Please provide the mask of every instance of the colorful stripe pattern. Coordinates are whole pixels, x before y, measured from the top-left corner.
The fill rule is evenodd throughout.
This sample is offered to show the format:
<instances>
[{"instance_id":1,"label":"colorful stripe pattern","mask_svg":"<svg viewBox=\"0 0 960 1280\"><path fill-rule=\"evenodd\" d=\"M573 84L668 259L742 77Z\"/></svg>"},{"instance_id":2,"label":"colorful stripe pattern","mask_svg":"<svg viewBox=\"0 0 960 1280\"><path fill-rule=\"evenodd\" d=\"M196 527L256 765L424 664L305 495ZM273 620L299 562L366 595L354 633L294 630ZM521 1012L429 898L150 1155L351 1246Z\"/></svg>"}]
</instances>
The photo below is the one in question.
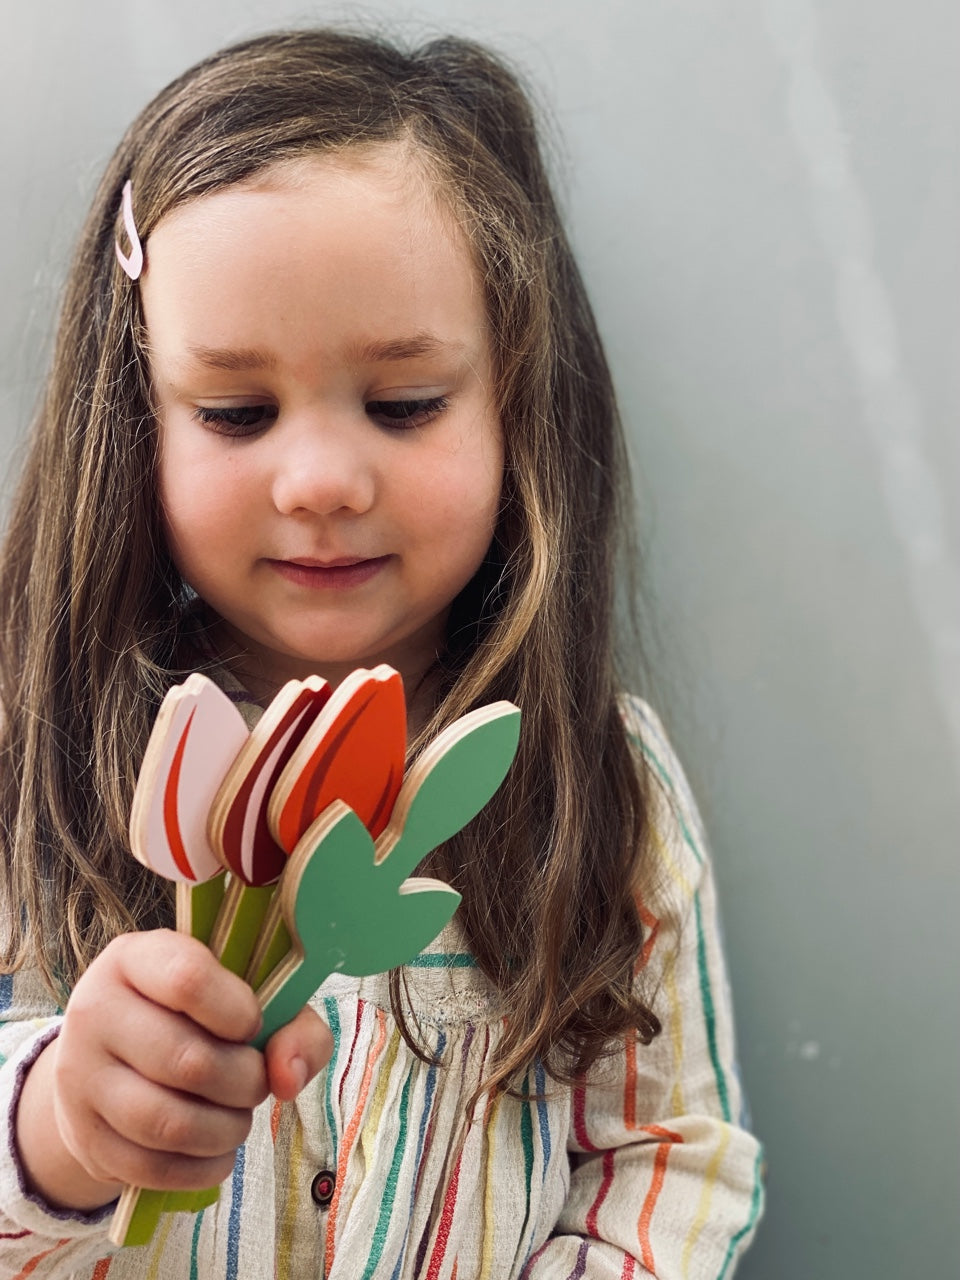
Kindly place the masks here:
<instances>
[{"instance_id":1,"label":"colorful stripe pattern","mask_svg":"<svg viewBox=\"0 0 960 1280\"><path fill-rule=\"evenodd\" d=\"M504 1030L495 993L488 987L453 925L406 972L406 1001L430 1051L422 1060L404 1042L390 1012L387 978L330 978L315 1003L332 1028L335 1047L329 1068L292 1104L265 1103L218 1203L199 1216L176 1215L150 1248L104 1257L104 1225L59 1220L20 1196L9 1156L0 1159L0 1252L10 1275L126 1280L155 1275L171 1280L322 1276L332 1280L562 1280L602 1273L632 1280L651 1274L665 1280L729 1280L763 1210L759 1144L730 1118L741 1114L741 1097L709 859L696 811L657 722L642 704L630 704L627 719L661 789L654 816L665 891L640 903L647 929L637 981L650 983L664 1032L646 1048L632 1036L572 1089L555 1085L536 1062L513 1096L480 1099L472 1117L463 1113ZM27 975L0 982L0 1051L11 1059L0 1071L8 1107L18 1061L50 1022ZM314 1201L320 1170L334 1175L328 1203Z\"/></svg>"}]
</instances>

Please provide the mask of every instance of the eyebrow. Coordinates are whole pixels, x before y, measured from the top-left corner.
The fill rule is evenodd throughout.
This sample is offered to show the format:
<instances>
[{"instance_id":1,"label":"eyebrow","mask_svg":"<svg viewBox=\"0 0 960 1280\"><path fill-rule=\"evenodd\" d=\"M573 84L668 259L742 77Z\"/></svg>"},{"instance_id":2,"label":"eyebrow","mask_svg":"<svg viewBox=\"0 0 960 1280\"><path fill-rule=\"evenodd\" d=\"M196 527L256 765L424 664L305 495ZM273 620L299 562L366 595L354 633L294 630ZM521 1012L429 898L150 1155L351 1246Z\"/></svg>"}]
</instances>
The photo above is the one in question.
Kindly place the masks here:
<instances>
[{"instance_id":1,"label":"eyebrow","mask_svg":"<svg viewBox=\"0 0 960 1280\"><path fill-rule=\"evenodd\" d=\"M445 341L428 331L420 331L410 337L390 340L363 343L352 349L351 353L360 363L384 363L422 357L453 350L459 351L464 347L462 343Z\"/></svg>"},{"instance_id":2,"label":"eyebrow","mask_svg":"<svg viewBox=\"0 0 960 1280\"><path fill-rule=\"evenodd\" d=\"M208 368L233 372L240 372L253 369L273 369L277 362L275 356L255 349L246 348L230 349L212 348L201 345L190 345L187 349L187 353L191 359Z\"/></svg>"},{"instance_id":3,"label":"eyebrow","mask_svg":"<svg viewBox=\"0 0 960 1280\"><path fill-rule=\"evenodd\" d=\"M421 331L409 337L361 343L351 348L350 355L358 363L389 363L463 349L464 343L448 342L427 331ZM213 348L201 345L190 345L187 350L189 357L205 367L230 372L242 372L248 370L273 370L278 363L275 355L252 348Z\"/></svg>"}]
</instances>

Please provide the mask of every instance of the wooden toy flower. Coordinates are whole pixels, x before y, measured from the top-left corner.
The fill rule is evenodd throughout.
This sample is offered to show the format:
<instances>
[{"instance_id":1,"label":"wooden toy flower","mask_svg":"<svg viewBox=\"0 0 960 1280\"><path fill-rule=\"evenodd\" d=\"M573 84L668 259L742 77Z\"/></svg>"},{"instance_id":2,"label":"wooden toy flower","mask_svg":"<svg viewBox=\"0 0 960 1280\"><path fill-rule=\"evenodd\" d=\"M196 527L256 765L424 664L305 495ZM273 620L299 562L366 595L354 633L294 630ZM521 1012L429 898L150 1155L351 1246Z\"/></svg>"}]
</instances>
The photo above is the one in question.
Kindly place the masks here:
<instances>
[{"instance_id":1,"label":"wooden toy flower","mask_svg":"<svg viewBox=\"0 0 960 1280\"><path fill-rule=\"evenodd\" d=\"M270 795L266 820L275 843L284 858L293 852L310 826L334 800L340 800L352 810L374 838L383 831L392 812L403 778L406 747L406 708L401 678L391 667L382 664L371 671L359 669L343 680L288 760ZM290 935L283 921L279 898L273 899L245 975L256 990L290 949Z\"/></svg>"},{"instance_id":2,"label":"wooden toy flower","mask_svg":"<svg viewBox=\"0 0 960 1280\"><path fill-rule=\"evenodd\" d=\"M458 906L459 895L442 882L410 876L421 859L470 821L499 787L516 751L520 713L511 703L499 702L461 717L428 746L405 776L406 720L402 681L390 667L354 671L333 693L319 676L285 685L251 734L228 698L203 676L193 675L164 699L144 760L131 815L131 844L140 861L178 882L178 925L211 944L221 960L252 983L264 1012L257 1048L294 1016L333 971L369 975L406 963L437 936ZM150 1240L162 1211L197 1211L217 1198L217 1190L164 1194L130 1187L123 1193L110 1230L115 1243L140 1244ZM223 894L223 868L230 869L230 888Z\"/></svg>"},{"instance_id":3,"label":"wooden toy flower","mask_svg":"<svg viewBox=\"0 0 960 1280\"><path fill-rule=\"evenodd\" d=\"M224 891L223 868L207 837L209 810L233 762L250 734L237 708L208 678L196 673L167 693L159 710L143 760L132 805L129 831L132 853L141 863L177 884L178 928L206 941Z\"/></svg>"},{"instance_id":4,"label":"wooden toy flower","mask_svg":"<svg viewBox=\"0 0 960 1280\"><path fill-rule=\"evenodd\" d=\"M276 899L291 941L290 949L256 988L263 1012L263 1025L256 1044L262 1047L278 1027L293 1017L327 976L338 970L358 977L381 972L405 963L436 937L459 905L460 895L437 880L409 876L421 859L468 823L498 789L515 754L519 735L519 710L509 702L499 702L462 716L428 746L405 777L385 827L376 839L348 805L336 798L308 828L291 854Z\"/></svg>"}]
</instances>

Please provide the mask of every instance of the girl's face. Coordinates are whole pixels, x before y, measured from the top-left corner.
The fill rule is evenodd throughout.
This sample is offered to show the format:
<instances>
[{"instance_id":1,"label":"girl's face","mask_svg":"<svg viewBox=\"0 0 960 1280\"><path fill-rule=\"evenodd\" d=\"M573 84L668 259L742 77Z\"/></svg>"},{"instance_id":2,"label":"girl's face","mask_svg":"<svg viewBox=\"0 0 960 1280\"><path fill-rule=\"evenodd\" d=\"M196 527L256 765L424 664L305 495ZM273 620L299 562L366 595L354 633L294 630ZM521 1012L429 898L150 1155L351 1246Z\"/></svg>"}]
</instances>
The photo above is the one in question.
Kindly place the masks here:
<instances>
[{"instance_id":1,"label":"girl's face","mask_svg":"<svg viewBox=\"0 0 960 1280\"><path fill-rule=\"evenodd\" d=\"M441 646L450 603L475 573L491 543L501 491L503 456L482 290L465 239L415 163L397 145L336 158L315 157L273 168L251 184L227 188L171 211L151 234L141 283L160 433L159 487L170 551L183 577L223 620L225 646L246 655L240 664L256 693L268 694L285 680L318 671L334 682L355 667L387 660L410 682L422 675Z\"/></svg>"}]
</instances>

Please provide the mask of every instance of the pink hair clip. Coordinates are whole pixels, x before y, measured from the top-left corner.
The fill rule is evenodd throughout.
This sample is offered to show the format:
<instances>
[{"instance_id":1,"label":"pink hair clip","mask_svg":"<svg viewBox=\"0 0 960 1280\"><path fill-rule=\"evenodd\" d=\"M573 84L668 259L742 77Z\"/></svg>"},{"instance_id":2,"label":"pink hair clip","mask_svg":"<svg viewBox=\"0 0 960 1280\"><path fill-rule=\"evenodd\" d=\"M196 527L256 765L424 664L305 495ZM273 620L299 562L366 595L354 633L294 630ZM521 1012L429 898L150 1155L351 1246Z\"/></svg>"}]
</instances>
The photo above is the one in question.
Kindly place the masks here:
<instances>
[{"instance_id":1,"label":"pink hair clip","mask_svg":"<svg viewBox=\"0 0 960 1280\"><path fill-rule=\"evenodd\" d=\"M132 205L132 185L129 178L124 185L122 192L121 207L123 223L131 248L129 257L122 252L119 241L115 241L116 256L121 266L131 280L136 281L142 273L144 262L143 248L135 224Z\"/></svg>"}]
</instances>

